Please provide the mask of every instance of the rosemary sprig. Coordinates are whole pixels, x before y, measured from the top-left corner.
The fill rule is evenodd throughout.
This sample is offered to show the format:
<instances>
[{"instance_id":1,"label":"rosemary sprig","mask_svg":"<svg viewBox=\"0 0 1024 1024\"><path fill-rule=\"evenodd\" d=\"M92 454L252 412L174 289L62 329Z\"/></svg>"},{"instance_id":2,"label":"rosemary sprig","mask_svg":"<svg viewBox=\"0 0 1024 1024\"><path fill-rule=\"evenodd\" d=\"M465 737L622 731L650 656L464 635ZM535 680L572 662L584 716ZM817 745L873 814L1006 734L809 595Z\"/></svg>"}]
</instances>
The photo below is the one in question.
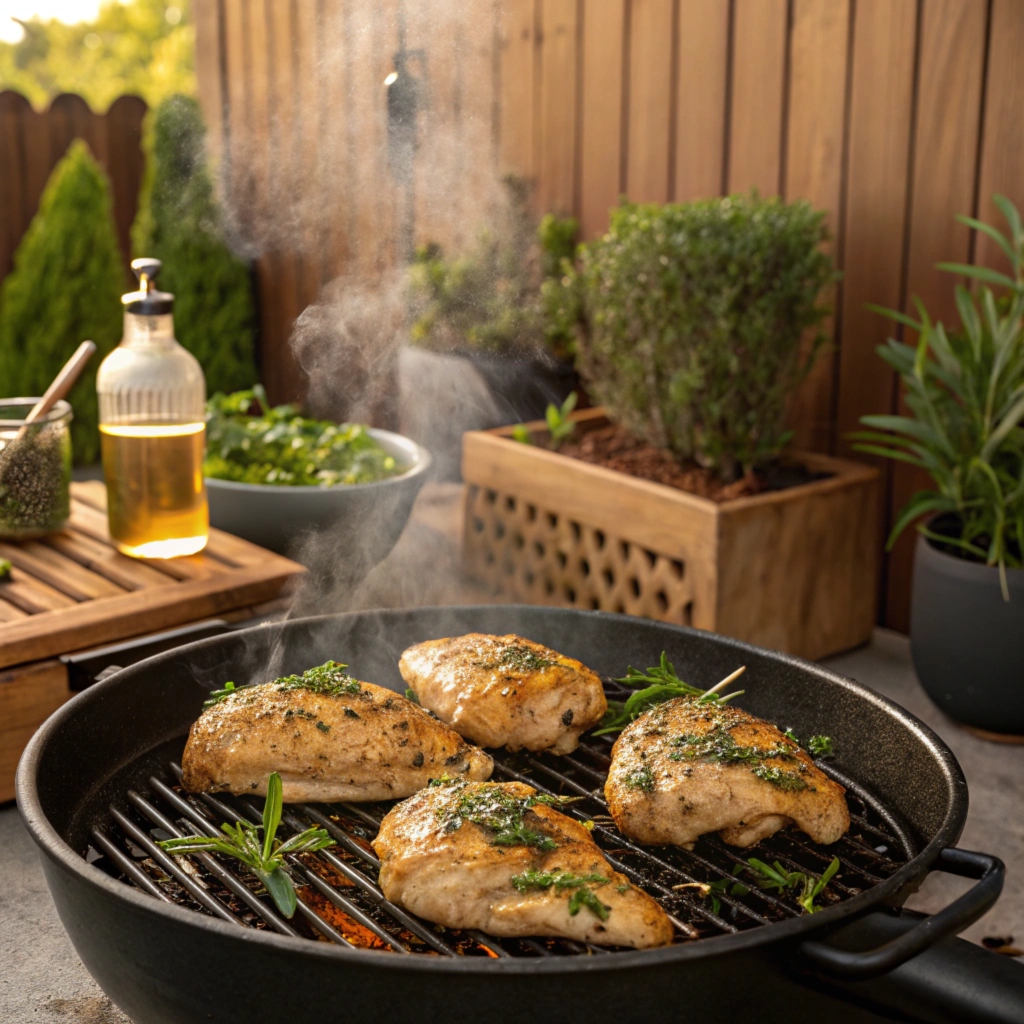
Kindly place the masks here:
<instances>
[{"instance_id":1,"label":"rosemary sprig","mask_svg":"<svg viewBox=\"0 0 1024 1024\"><path fill-rule=\"evenodd\" d=\"M745 691L736 691L724 696L717 692L740 675L743 669L731 674L709 690L703 690L686 683L679 679L672 664L663 650L659 665L648 668L645 672L629 667L626 675L617 681L627 686L635 688L640 687L625 702L609 701L607 712L593 735L598 736L621 731L650 707L680 696L690 696L721 705L740 695Z\"/></svg>"},{"instance_id":2,"label":"rosemary sprig","mask_svg":"<svg viewBox=\"0 0 1024 1024\"><path fill-rule=\"evenodd\" d=\"M759 887L767 889L774 889L780 892L787 890L800 890L796 900L807 913L814 913L821 909L815 905L814 900L821 894L840 866L840 860L835 856L819 879L800 871L789 871L777 860L772 866L754 857L750 857L747 862L748 866L737 865L735 871L744 871L754 877Z\"/></svg>"},{"instance_id":3,"label":"rosemary sprig","mask_svg":"<svg viewBox=\"0 0 1024 1024\"><path fill-rule=\"evenodd\" d=\"M287 919L293 916L298 904L293 882L284 867L286 856L325 849L335 844L325 829L310 828L282 842L276 838L283 810L282 785L279 773L269 775L262 827L246 821L238 821L233 825L225 823L221 826L222 836L189 836L160 841L156 844L172 855L184 855L200 852L216 853L236 858L248 867L262 881L277 907ZM262 830L262 843L258 834Z\"/></svg>"}]
</instances>

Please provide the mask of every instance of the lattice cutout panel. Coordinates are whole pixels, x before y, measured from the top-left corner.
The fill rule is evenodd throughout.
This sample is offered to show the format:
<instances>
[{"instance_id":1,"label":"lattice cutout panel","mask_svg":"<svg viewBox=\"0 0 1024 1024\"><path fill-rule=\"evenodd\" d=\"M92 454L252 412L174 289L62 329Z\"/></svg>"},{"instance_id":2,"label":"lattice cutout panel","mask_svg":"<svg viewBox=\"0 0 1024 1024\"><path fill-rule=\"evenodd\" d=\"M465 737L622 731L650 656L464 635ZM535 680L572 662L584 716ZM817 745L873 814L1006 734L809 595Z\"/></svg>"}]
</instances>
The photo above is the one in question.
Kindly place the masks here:
<instances>
[{"instance_id":1,"label":"lattice cutout panel","mask_svg":"<svg viewBox=\"0 0 1024 1024\"><path fill-rule=\"evenodd\" d=\"M502 597L526 603L564 606L631 614L683 625L692 623L693 595L685 564L517 497L470 485L467 491L464 553L469 574Z\"/></svg>"}]
</instances>

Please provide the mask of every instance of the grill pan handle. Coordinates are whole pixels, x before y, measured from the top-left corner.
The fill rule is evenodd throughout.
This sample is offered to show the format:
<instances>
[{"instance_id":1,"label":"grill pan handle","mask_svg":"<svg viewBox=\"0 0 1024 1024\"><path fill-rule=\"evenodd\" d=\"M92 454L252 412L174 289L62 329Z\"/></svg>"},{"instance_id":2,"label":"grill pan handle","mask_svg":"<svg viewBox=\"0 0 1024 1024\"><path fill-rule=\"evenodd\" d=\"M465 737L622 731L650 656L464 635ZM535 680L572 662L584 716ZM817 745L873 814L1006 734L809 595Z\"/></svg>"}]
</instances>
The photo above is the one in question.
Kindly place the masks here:
<instances>
[{"instance_id":1,"label":"grill pan handle","mask_svg":"<svg viewBox=\"0 0 1024 1024\"><path fill-rule=\"evenodd\" d=\"M800 946L800 952L820 970L837 977L852 979L865 979L888 972L944 938L957 934L981 917L995 902L1004 886L1005 864L998 858L987 854L954 848L946 848L941 851L933 867L951 874L979 880L970 889L938 913L926 917L907 933L873 950L855 951L837 948L818 941L806 940Z\"/></svg>"}]
</instances>

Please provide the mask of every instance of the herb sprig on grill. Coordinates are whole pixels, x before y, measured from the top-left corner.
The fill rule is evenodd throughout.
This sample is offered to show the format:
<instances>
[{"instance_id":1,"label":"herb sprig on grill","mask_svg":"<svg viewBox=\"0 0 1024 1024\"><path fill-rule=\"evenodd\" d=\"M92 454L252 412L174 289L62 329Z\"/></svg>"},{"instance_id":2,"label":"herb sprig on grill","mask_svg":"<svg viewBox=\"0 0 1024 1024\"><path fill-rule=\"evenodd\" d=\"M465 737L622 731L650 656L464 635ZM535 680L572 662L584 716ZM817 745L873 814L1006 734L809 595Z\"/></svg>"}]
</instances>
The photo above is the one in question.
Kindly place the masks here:
<instances>
[{"instance_id":1,"label":"herb sprig on grill","mask_svg":"<svg viewBox=\"0 0 1024 1024\"><path fill-rule=\"evenodd\" d=\"M813 902L821 894L840 867L839 857L834 857L819 879L801 871L789 871L777 860L772 866L752 856L747 862L748 866L737 865L736 871L742 871L752 876L759 888L774 889L780 892L787 890L799 890L797 901L807 914L814 913L822 909Z\"/></svg>"},{"instance_id":2,"label":"herb sprig on grill","mask_svg":"<svg viewBox=\"0 0 1024 1024\"><path fill-rule=\"evenodd\" d=\"M723 696L719 691L737 678L746 669L741 667L710 689L704 690L686 683L679 678L672 664L663 650L659 665L648 668L645 672L629 667L626 675L617 681L636 690L625 702L609 701L607 711L598 728L592 732L594 736L620 732L650 707L678 697L687 696L722 705L746 692L741 690Z\"/></svg>"},{"instance_id":3,"label":"herb sprig on grill","mask_svg":"<svg viewBox=\"0 0 1024 1024\"><path fill-rule=\"evenodd\" d=\"M293 882L284 867L286 856L322 850L335 845L325 829L310 828L282 842L276 838L283 807L283 788L279 774L275 772L269 776L261 826L239 820L233 825L225 823L221 827L222 835L208 836L189 836L159 841L158 845L170 854L178 856L201 852L217 853L235 858L247 866L262 882L279 910L287 919L293 916L298 904Z\"/></svg>"}]
</instances>

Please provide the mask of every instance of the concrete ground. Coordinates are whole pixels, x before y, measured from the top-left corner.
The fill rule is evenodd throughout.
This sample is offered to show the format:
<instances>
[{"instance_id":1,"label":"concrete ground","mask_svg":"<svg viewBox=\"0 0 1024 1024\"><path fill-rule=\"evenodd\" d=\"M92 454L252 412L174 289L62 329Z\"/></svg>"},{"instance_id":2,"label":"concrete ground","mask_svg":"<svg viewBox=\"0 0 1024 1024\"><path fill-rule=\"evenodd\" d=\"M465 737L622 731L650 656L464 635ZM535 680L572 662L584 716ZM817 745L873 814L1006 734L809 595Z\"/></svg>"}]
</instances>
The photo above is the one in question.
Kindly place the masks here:
<instances>
[{"instance_id":1,"label":"concrete ground","mask_svg":"<svg viewBox=\"0 0 1024 1024\"><path fill-rule=\"evenodd\" d=\"M970 787L971 807L960 846L999 855L1007 864L1007 886L998 905L964 934L975 942L994 937L1024 943L1024 746L997 745L973 737L948 720L930 703L914 677L906 638L880 629L868 646L828 660L827 665L887 695L925 721L949 744L962 765ZM0 806L0 1020L4 1024L131 1024L106 998L83 968L64 933L46 889L34 847L12 804ZM467 591L456 570L453 554L459 530L452 514L454 494L433 488L424 493L415 517L393 554L367 582L357 603L367 606L444 603L467 599ZM928 913L944 907L967 883L934 873L908 905ZM433 586L412 585L411 580L434 579Z\"/></svg>"}]
</instances>

